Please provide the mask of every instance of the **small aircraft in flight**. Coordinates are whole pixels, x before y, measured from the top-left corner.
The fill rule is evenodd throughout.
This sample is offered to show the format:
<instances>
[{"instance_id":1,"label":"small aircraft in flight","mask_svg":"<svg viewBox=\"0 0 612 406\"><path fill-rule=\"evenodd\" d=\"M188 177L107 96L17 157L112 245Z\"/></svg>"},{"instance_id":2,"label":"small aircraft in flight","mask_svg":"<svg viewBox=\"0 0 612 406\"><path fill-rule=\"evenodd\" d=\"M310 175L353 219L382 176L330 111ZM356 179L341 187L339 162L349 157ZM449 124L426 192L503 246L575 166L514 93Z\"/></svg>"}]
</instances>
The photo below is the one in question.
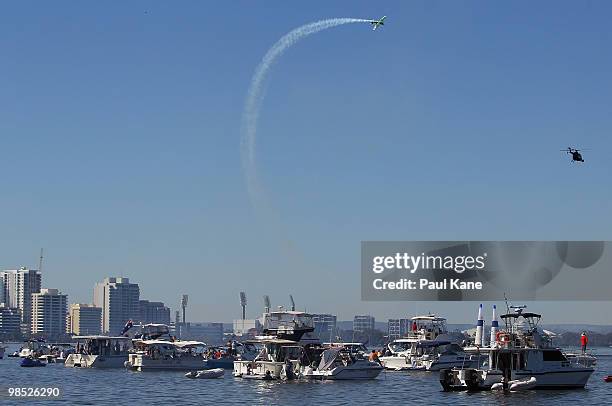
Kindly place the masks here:
<instances>
[{"instance_id":1,"label":"small aircraft in flight","mask_svg":"<svg viewBox=\"0 0 612 406\"><path fill-rule=\"evenodd\" d=\"M572 162L584 162L584 160L581 154L579 149L571 148L573 147L569 147L566 149L560 151L565 152L568 154L572 155Z\"/></svg>"},{"instance_id":2,"label":"small aircraft in flight","mask_svg":"<svg viewBox=\"0 0 612 406\"><path fill-rule=\"evenodd\" d=\"M388 16L384 16L378 20L371 20L370 23L371 24L373 25L373 30L375 30L380 26L384 25L384 21L387 17Z\"/></svg>"}]
</instances>

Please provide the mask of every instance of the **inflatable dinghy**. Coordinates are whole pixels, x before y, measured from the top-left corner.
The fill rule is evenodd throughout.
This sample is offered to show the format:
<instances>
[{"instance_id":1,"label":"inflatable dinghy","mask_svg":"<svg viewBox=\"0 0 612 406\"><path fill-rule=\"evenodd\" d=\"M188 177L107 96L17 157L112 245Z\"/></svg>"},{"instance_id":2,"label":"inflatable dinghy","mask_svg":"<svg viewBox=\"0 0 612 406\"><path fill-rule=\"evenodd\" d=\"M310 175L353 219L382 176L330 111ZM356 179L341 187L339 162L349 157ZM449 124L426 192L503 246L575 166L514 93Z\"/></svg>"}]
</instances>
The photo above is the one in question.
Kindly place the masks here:
<instances>
[{"instance_id":1,"label":"inflatable dinghy","mask_svg":"<svg viewBox=\"0 0 612 406\"><path fill-rule=\"evenodd\" d=\"M510 391L530 390L536 387L537 381L535 377L530 377L532 378L521 380L513 380L508 382L508 387ZM496 383L492 385L491 390L503 390L503 383Z\"/></svg>"},{"instance_id":2,"label":"inflatable dinghy","mask_svg":"<svg viewBox=\"0 0 612 406\"><path fill-rule=\"evenodd\" d=\"M185 374L186 377L194 379L212 379L222 377L224 374L224 369L220 368L214 368L216 369L211 369L196 371L191 371Z\"/></svg>"}]
</instances>

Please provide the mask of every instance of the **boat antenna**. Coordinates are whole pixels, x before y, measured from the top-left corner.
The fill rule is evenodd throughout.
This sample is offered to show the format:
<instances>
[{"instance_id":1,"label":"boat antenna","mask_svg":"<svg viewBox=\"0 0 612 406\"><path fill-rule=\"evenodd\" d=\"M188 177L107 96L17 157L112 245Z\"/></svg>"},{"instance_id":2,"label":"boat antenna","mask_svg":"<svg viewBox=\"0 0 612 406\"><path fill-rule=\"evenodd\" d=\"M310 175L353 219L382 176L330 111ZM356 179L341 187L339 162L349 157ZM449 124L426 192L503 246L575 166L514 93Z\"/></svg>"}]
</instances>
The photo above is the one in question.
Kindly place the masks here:
<instances>
[{"instance_id":1,"label":"boat antenna","mask_svg":"<svg viewBox=\"0 0 612 406\"><path fill-rule=\"evenodd\" d=\"M508 304L508 300L506 296L506 294L504 291L504 298L507 310L507 313L510 313L510 308Z\"/></svg>"}]
</instances>

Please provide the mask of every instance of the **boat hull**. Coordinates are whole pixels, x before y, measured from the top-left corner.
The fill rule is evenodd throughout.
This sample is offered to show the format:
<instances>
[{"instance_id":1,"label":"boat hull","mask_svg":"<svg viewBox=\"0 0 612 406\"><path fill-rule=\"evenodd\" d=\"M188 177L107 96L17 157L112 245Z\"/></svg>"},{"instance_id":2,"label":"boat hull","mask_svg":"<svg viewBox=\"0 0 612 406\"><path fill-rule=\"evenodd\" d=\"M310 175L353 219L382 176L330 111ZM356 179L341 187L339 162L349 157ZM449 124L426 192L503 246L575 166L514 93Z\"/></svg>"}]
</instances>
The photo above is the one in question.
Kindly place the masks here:
<instances>
[{"instance_id":1,"label":"boat hull","mask_svg":"<svg viewBox=\"0 0 612 406\"><path fill-rule=\"evenodd\" d=\"M338 367L328 371L313 371L310 373L304 375L304 377L312 379L331 380L368 380L377 378L380 373L382 372L383 368L376 368L370 367L360 368Z\"/></svg>"},{"instance_id":2,"label":"boat hull","mask_svg":"<svg viewBox=\"0 0 612 406\"><path fill-rule=\"evenodd\" d=\"M153 358L139 354L131 354L126 365L128 368L139 371L170 370L187 371L208 369L206 362L201 356L187 356L175 357Z\"/></svg>"},{"instance_id":3,"label":"boat hull","mask_svg":"<svg viewBox=\"0 0 612 406\"><path fill-rule=\"evenodd\" d=\"M74 354L70 354L64 364L65 367L98 368L123 368L125 363L128 359L128 355L116 355L104 356L96 355Z\"/></svg>"}]
</instances>

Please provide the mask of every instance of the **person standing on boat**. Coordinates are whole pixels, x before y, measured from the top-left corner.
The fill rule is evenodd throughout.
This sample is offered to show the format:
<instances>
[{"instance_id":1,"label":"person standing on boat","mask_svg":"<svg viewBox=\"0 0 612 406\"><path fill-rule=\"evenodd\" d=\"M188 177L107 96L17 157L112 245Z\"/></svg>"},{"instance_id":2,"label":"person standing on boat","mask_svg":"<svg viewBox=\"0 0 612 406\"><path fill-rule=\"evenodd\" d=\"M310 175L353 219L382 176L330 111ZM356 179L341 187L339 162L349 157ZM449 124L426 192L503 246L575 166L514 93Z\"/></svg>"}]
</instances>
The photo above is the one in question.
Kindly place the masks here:
<instances>
[{"instance_id":1,"label":"person standing on boat","mask_svg":"<svg viewBox=\"0 0 612 406\"><path fill-rule=\"evenodd\" d=\"M588 342L588 338L585 332L583 331L580 338L582 353L585 354L586 352Z\"/></svg>"}]
</instances>

